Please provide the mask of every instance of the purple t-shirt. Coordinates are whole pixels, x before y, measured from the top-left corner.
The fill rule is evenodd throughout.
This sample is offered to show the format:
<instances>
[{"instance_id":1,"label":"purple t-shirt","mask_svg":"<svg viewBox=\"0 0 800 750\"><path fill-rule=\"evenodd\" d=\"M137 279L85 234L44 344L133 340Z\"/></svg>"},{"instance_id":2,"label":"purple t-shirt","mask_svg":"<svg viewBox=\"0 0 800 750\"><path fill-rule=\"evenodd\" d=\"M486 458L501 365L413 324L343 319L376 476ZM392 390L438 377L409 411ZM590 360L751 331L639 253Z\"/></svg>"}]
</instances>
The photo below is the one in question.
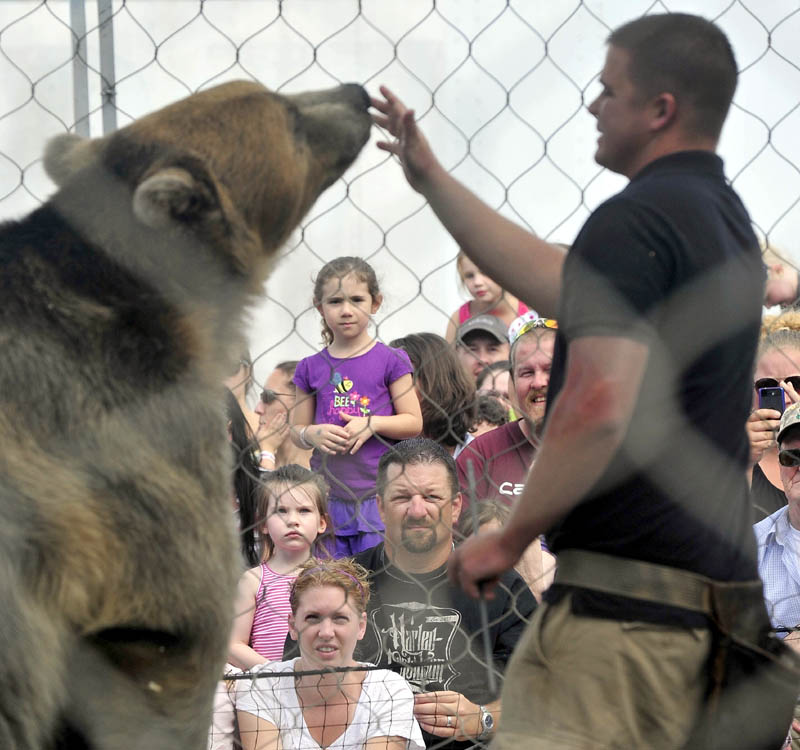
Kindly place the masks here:
<instances>
[{"instance_id":1,"label":"purple t-shirt","mask_svg":"<svg viewBox=\"0 0 800 750\"><path fill-rule=\"evenodd\" d=\"M369 351L359 356L343 359L331 356L326 349L301 361L297 367L293 381L300 389L316 397L314 424L346 425L339 415L343 412L359 416L377 415L387 416L395 413L389 389L390 384L414 370L404 350L391 348L378 341ZM355 455L347 454L327 455L315 450L310 463L312 469L323 473L331 488L330 498L354 501L374 497L378 461L383 453L396 441L380 436L371 436Z\"/></svg>"}]
</instances>

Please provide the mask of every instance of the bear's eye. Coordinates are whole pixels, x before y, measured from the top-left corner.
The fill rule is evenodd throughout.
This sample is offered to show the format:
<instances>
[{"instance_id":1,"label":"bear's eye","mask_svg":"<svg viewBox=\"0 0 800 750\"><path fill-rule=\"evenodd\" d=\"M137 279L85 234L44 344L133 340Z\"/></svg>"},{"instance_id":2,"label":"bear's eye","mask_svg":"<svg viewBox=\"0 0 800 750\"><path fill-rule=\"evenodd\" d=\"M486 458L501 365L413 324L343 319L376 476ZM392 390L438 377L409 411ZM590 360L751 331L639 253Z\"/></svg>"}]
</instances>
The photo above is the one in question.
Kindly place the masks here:
<instances>
[{"instance_id":1,"label":"bear's eye","mask_svg":"<svg viewBox=\"0 0 800 750\"><path fill-rule=\"evenodd\" d=\"M287 106L287 115L288 123L295 138L305 137L305 124L303 115L295 104L289 103Z\"/></svg>"}]
</instances>

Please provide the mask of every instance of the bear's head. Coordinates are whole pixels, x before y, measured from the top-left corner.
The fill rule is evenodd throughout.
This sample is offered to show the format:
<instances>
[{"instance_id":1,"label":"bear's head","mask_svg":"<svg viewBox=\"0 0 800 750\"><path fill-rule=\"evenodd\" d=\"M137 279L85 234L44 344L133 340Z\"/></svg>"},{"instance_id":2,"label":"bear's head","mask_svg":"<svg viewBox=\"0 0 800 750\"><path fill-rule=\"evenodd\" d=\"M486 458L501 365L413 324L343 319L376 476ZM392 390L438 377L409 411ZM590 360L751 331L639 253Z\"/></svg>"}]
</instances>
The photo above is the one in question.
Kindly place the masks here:
<instances>
[{"instance_id":1,"label":"bear's head","mask_svg":"<svg viewBox=\"0 0 800 750\"><path fill-rule=\"evenodd\" d=\"M115 246L108 229L99 230L99 221L113 222L115 227L137 221L148 240L191 236L227 256L230 266L257 285L265 279L271 257L303 217L320 193L342 175L368 140L371 123L368 95L361 86L349 83L330 90L292 95L275 94L256 82L235 81L202 91L143 117L106 137L88 140L72 135L60 135L49 142L44 159L45 169L67 197L56 203L87 235L103 235L98 244L106 248ZM130 213L126 215L117 206L120 195L127 195Z\"/></svg>"}]
</instances>

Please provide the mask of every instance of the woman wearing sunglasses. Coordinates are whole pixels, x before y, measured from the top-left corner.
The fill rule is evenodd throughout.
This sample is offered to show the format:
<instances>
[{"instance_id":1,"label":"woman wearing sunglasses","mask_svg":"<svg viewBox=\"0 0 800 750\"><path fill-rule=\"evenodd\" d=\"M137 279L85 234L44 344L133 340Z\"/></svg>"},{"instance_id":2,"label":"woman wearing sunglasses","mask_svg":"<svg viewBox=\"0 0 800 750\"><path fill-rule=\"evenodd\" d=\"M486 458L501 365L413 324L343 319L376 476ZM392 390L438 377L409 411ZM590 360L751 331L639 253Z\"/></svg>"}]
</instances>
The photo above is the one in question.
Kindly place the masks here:
<instances>
[{"instance_id":1,"label":"woman wearing sunglasses","mask_svg":"<svg viewBox=\"0 0 800 750\"><path fill-rule=\"evenodd\" d=\"M753 405L754 409L746 424L750 442L751 482L751 499L755 514L754 521L759 521L785 505L787 501L782 485L775 434L779 426L782 409L760 407L759 401L771 395L767 389L780 387L785 407L800 401L800 330L783 328L771 332L762 341L759 348L754 380Z\"/></svg>"}]
</instances>

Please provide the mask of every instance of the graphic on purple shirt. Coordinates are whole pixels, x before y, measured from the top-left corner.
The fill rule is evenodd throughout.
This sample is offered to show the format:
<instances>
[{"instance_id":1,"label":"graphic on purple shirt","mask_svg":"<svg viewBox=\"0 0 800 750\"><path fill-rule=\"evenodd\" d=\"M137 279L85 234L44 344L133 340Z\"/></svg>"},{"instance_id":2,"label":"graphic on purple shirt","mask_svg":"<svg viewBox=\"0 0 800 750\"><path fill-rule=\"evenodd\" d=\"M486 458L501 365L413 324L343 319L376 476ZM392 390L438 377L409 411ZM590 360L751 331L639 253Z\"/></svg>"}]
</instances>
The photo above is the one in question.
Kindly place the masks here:
<instances>
[{"instance_id":1,"label":"graphic on purple shirt","mask_svg":"<svg viewBox=\"0 0 800 750\"><path fill-rule=\"evenodd\" d=\"M325 350L302 360L297 367L293 381L300 389L316 397L314 424L346 425L339 414L346 413L358 416L380 415L386 416L395 414L389 388L390 384L413 371L409 358L403 350L391 348L378 341L369 351L359 356L343 359L333 357ZM315 450L311 459L311 469L323 473L331 488L331 498L353 501L369 499L375 495L375 482L378 462L381 456L395 441L379 436L371 436L355 455L346 454L326 455Z\"/></svg>"}]
</instances>

